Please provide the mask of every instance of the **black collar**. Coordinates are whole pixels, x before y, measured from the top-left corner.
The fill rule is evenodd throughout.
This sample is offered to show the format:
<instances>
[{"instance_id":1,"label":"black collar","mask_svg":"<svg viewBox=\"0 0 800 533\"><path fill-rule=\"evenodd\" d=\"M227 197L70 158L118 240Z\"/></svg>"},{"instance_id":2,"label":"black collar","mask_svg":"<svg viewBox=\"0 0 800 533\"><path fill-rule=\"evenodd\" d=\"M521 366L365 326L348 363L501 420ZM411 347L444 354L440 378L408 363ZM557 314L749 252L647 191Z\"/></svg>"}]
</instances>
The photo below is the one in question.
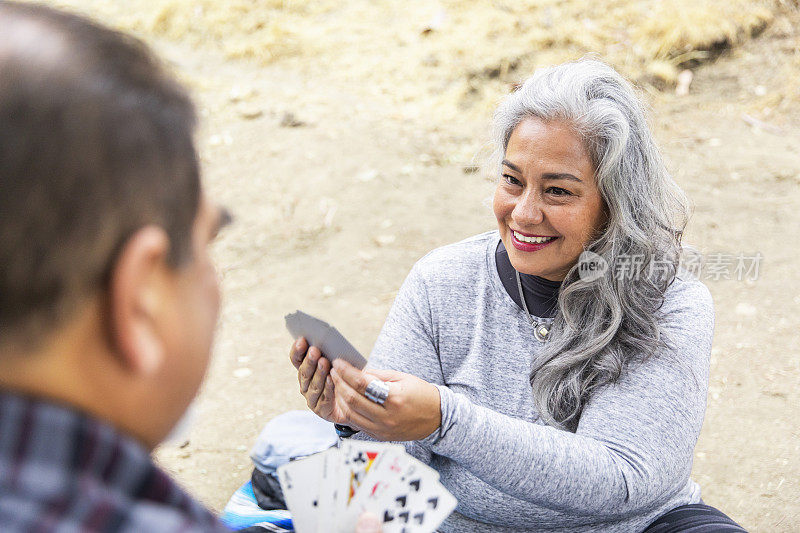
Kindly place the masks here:
<instances>
[{"instance_id":1,"label":"black collar","mask_svg":"<svg viewBox=\"0 0 800 533\"><path fill-rule=\"evenodd\" d=\"M520 273L521 282L526 303L531 314L540 318L550 318L555 316L557 309L557 302L559 290L561 286L561 281L551 281L538 276ZM510 261L502 240L499 240L496 250L496 261L498 274L506 291L521 309L523 308L515 278L515 270Z\"/></svg>"}]
</instances>

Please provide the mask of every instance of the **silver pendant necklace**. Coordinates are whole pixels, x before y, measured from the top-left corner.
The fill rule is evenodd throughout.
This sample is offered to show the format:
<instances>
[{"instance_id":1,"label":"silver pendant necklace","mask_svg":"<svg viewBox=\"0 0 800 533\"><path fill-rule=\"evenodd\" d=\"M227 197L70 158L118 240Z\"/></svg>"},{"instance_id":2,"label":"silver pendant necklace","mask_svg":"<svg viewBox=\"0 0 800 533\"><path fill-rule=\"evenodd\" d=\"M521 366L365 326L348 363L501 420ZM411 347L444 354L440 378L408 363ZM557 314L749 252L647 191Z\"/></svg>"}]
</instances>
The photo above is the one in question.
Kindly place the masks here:
<instances>
[{"instance_id":1,"label":"silver pendant necklace","mask_svg":"<svg viewBox=\"0 0 800 533\"><path fill-rule=\"evenodd\" d=\"M534 328L534 337L540 342L544 343L547 339L553 319L543 320L539 322L535 321L531 315L528 309L524 296L519 272L515 268L515 273L517 285L521 301L525 312L530 322Z\"/></svg>"}]
</instances>

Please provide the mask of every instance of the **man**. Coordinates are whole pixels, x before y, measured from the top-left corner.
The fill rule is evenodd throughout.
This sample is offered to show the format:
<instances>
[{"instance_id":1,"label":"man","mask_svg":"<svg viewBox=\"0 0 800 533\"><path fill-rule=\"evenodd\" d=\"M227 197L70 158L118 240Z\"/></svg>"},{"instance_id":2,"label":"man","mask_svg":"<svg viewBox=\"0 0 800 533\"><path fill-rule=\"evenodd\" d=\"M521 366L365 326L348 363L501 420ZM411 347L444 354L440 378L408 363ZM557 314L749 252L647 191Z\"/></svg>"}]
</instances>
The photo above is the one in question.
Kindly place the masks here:
<instances>
[{"instance_id":1,"label":"man","mask_svg":"<svg viewBox=\"0 0 800 533\"><path fill-rule=\"evenodd\" d=\"M220 298L217 276L206 248L229 217L203 195L193 137L195 113L190 99L141 42L80 17L39 6L0 1L0 530L5 531L228 531L212 514L186 494L150 460L149 453L173 428L196 394L207 367ZM362 520L363 531L374 530L375 520Z\"/></svg>"}]
</instances>

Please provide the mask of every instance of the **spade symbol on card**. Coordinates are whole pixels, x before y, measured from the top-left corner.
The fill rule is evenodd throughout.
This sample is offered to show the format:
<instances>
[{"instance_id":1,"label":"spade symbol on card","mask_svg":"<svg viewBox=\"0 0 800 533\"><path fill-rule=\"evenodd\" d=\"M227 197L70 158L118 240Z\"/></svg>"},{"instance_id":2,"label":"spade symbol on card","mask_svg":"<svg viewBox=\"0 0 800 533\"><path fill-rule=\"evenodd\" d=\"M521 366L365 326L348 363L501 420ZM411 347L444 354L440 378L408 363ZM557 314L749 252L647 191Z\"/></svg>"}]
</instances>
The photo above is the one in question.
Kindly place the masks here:
<instances>
[{"instance_id":1,"label":"spade symbol on card","mask_svg":"<svg viewBox=\"0 0 800 533\"><path fill-rule=\"evenodd\" d=\"M438 505L438 497L433 497L428 499L428 503L432 509L436 509Z\"/></svg>"},{"instance_id":2,"label":"spade symbol on card","mask_svg":"<svg viewBox=\"0 0 800 533\"><path fill-rule=\"evenodd\" d=\"M420 479L416 479L416 480L410 482L409 485L415 492L419 492L421 480Z\"/></svg>"},{"instance_id":3,"label":"spade symbol on card","mask_svg":"<svg viewBox=\"0 0 800 533\"><path fill-rule=\"evenodd\" d=\"M393 521L395 517L392 513L391 515L390 513L387 509L384 513L383 520L384 523Z\"/></svg>"},{"instance_id":4,"label":"spade symbol on card","mask_svg":"<svg viewBox=\"0 0 800 533\"><path fill-rule=\"evenodd\" d=\"M421 512L416 514L413 517L417 522L420 525L422 525L424 521L425 512Z\"/></svg>"},{"instance_id":5,"label":"spade symbol on card","mask_svg":"<svg viewBox=\"0 0 800 533\"><path fill-rule=\"evenodd\" d=\"M405 507L406 505L407 500L407 496L405 495L404 495L396 498L396 504L397 502L400 507Z\"/></svg>"},{"instance_id":6,"label":"spade symbol on card","mask_svg":"<svg viewBox=\"0 0 800 533\"><path fill-rule=\"evenodd\" d=\"M398 514L398 518L402 520L403 523L407 523L410 515L409 511L405 511Z\"/></svg>"}]
</instances>

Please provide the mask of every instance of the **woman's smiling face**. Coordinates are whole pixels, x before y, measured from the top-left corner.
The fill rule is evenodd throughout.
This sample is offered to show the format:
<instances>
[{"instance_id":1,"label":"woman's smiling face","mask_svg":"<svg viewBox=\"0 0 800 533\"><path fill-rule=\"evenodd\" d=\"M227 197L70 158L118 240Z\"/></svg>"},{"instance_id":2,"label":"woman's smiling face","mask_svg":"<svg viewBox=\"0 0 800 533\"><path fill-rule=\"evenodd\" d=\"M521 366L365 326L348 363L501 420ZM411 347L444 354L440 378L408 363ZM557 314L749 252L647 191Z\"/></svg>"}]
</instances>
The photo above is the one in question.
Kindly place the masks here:
<instances>
[{"instance_id":1,"label":"woman's smiling face","mask_svg":"<svg viewBox=\"0 0 800 533\"><path fill-rule=\"evenodd\" d=\"M582 139L567 123L558 121L544 121L532 116L521 121L512 132L507 146L493 203L501 237L513 267L522 273L540 276L548 280L561 281L576 262L587 244L597 236L605 220L604 205L595 180L595 168Z\"/></svg>"}]
</instances>

